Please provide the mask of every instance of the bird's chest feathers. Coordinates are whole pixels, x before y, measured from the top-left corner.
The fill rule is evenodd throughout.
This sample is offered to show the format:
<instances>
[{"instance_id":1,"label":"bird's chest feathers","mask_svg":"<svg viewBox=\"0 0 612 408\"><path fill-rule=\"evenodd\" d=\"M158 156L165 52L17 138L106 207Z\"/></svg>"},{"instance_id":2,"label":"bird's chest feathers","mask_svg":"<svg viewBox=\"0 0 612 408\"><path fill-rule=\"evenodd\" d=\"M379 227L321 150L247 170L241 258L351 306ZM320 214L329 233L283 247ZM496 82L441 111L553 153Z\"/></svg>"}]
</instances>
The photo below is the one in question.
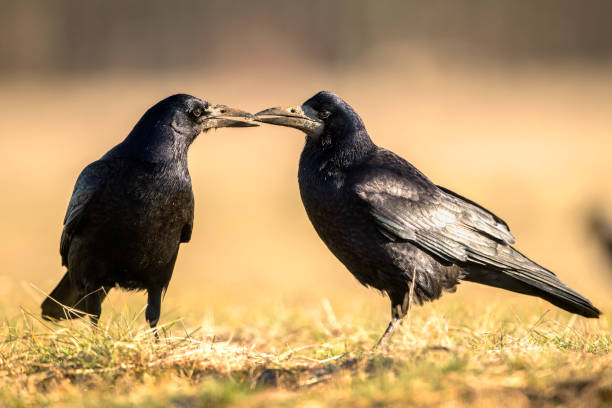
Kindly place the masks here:
<instances>
[{"instance_id":1,"label":"bird's chest feathers","mask_svg":"<svg viewBox=\"0 0 612 408\"><path fill-rule=\"evenodd\" d=\"M308 216L316 230L324 241L326 241L327 236L341 230L346 213L347 208L346 203L346 193L345 177L343 173L336 171L309 171L305 168L300 171L298 176L302 201Z\"/></svg>"},{"instance_id":2,"label":"bird's chest feathers","mask_svg":"<svg viewBox=\"0 0 612 408\"><path fill-rule=\"evenodd\" d=\"M301 162L298 174L298 180L303 201L308 210L311 207L318 207L322 209L328 207L331 209L335 207L344 189L345 179L345 175L329 162L317 162L314 167L308 163Z\"/></svg>"},{"instance_id":3,"label":"bird's chest feathers","mask_svg":"<svg viewBox=\"0 0 612 408\"><path fill-rule=\"evenodd\" d=\"M313 189L317 191L323 192L327 191L332 192L342 189L345 179L345 173L338 165L334 157L331 157L321 152L313 151L309 149L305 149L300 158L298 177L301 189Z\"/></svg>"},{"instance_id":4,"label":"bird's chest feathers","mask_svg":"<svg viewBox=\"0 0 612 408\"><path fill-rule=\"evenodd\" d=\"M167 165L160 165L156 164L146 168L142 168L124 176L134 181L126 184L134 187L120 195L126 197L130 203L130 207L146 218L163 215L166 219L175 217L184 218L184 209L192 207L192 193L190 176L185 167L177 164Z\"/></svg>"}]
</instances>

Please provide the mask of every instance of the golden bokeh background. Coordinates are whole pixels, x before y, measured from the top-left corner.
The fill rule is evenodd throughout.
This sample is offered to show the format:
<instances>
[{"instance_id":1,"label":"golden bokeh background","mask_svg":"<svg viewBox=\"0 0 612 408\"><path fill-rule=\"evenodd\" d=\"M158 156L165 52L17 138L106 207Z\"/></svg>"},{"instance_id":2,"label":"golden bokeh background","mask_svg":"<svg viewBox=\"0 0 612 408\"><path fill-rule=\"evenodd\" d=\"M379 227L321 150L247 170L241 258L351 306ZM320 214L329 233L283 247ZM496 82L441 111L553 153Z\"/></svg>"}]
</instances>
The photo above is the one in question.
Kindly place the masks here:
<instances>
[{"instance_id":1,"label":"golden bokeh background","mask_svg":"<svg viewBox=\"0 0 612 408\"><path fill-rule=\"evenodd\" d=\"M66 1L0 3L0 189L0 256L4 264L0 272L1 309L7 317L20 314L17 304L35 312L42 296L37 290L50 291L63 273L58 252L63 216L79 171L123 139L148 106L177 91L256 112L266 107L300 103L321 89L335 91L359 112L375 142L403 156L436 182L476 201L506 220L517 239L517 248L555 273L598 305L609 309L612 272L588 228L587 214L594 206L612 213L612 29L608 21L612 7L603 1L586 5L565 1L516 4L512 1L474 2L383 2L351 1L294 3L272 2L84 2ZM304 136L295 130L264 125L253 129L223 129L201 135L190 150L190 167L196 200L196 218L192 242L182 247L161 315L169 309L180 315L188 310L222 314L223 308L275 304L304 308L317 307L325 297L340 311L367 304L387 319L388 300L361 286L321 243L307 219L300 202L296 178L297 163ZM440 302L464 301L480 308L491 299L522 309L541 301L467 283ZM114 293L104 309L128 301L144 306L145 297Z\"/></svg>"}]
</instances>

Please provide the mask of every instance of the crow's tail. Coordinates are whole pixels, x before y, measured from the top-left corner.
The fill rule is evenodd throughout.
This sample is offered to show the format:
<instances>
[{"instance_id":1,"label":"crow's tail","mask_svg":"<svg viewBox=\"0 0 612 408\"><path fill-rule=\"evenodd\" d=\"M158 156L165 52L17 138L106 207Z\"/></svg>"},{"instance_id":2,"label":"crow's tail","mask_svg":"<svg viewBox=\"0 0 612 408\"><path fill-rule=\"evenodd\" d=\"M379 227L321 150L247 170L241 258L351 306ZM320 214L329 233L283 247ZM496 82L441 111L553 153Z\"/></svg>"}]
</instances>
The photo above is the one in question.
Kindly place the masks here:
<instances>
[{"instance_id":1,"label":"crow's tail","mask_svg":"<svg viewBox=\"0 0 612 408\"><path fill-rule=\"evenodd\" d=\"M589 300L563 283L555 274L531 261L519 252L510 247L506 247L508 251L503 258L508 258L504 265L499 264L498 268L486 268L473 265L467 267L467 273L464 279L470 281L500 288L523 294L535 296L542 298L562 309L589 318L598 318L601 313Z\"/></svg>"},{"instance_id":2,"label":"crow's tail","mask_svg":"<svg viewBox=\"0 0 612 408\"><path fill-rule=\"evenodd\" d=\"M81 293L72 283L68 272L66 273L51 294L45 299L41 305L42 311L42 317L47 320L59 320L77 318L83 317L86 312L86 308L85 295Z\"/></svg>"}]
</instances>

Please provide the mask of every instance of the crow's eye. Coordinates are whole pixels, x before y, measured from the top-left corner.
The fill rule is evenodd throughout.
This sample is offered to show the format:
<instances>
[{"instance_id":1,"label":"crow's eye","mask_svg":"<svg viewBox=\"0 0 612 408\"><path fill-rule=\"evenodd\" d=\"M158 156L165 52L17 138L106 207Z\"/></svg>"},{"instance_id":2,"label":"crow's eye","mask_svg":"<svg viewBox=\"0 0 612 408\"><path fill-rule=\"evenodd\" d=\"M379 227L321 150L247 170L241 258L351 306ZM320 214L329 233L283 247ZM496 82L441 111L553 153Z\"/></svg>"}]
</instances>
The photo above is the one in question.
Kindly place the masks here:
<instances>
[{"instance_id":1,"label":"crow's eye","mask_svg":"<svg viewBox=\"0 0 612 408\"><path fill-rule=\"evenodd\" d=\"M330 116L330 112L328 111L322 111L318 113L318 117L321 119L325 119L329 117Z\"/></svg>"},{"instance_id":2,"label":"crow's eye","mask_svg":"<svg viewBox=\"0 0 612 408\"><path fill-rule=\"evenodd\" d=\"M198 117L200 117L203 113L203 109L200 107L194 107L192 111L193 116L197 118Z\"/></svg>"}]
</instances>

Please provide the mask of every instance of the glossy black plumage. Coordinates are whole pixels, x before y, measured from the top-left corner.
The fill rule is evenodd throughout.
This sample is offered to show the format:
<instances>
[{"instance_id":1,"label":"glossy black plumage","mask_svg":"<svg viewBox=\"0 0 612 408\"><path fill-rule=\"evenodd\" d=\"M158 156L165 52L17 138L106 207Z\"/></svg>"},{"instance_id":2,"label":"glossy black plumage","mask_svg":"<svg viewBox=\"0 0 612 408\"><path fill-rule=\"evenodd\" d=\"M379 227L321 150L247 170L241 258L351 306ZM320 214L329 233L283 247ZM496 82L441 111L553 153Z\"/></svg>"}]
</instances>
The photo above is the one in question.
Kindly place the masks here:
<instances>
[{"instance_id":1,"label":"glossy black plumage","mask_svg":"<svg viewBox=\"0 0 612 408\"><path fill-rule=\"evenodd\" d=\"M78 177L66 214L60 242L61 263L68 268L60 283L42 304L42 316L48 319L60 319L82 316L78 311L89 313L95 322L101 313L101 303L107 291L116 285L129 290L148 290L147 321L154 327L159 319L161 298L170 281L181 243L189 242L192 233L194 213L194 198L187 163L188 148L203 129L226 126L252 126L245 122L222 118L221 114L232 116L249 115L244 112L218 105L212 106L207 102L189 95L177 94L162 100L146 112L123 142L114 147L101 158L87 166Z\"/></svg>"},{"instance_id":2,"label":"glossy black plumage","mask_svg":"<svg viewBox=\"0 0 612 408\"><path fill-rule=\"evenodd\" d=\"M377 146L372 142L360 117L346 102L330 92L319 92L300 107L268 109L257 114L259 121L301 129L307 133L305 145L300 158L298 176L301 197L308 216L318 234L332 252L362 284L373 287L389 295L392 308L392 320L381 341L385 341L407 312L410 289L414 285L413 299L420 303L436 299L445 291L454 291L457 284L464 280L481 283L543 298L564 309L587 317L598 317L600 313L588 300L564 284L551 272L533 262L511 247L515 241L504 221L479 205L445 188L437 186L412 165L394 153Z\"/></svg>"}]
</instances>

